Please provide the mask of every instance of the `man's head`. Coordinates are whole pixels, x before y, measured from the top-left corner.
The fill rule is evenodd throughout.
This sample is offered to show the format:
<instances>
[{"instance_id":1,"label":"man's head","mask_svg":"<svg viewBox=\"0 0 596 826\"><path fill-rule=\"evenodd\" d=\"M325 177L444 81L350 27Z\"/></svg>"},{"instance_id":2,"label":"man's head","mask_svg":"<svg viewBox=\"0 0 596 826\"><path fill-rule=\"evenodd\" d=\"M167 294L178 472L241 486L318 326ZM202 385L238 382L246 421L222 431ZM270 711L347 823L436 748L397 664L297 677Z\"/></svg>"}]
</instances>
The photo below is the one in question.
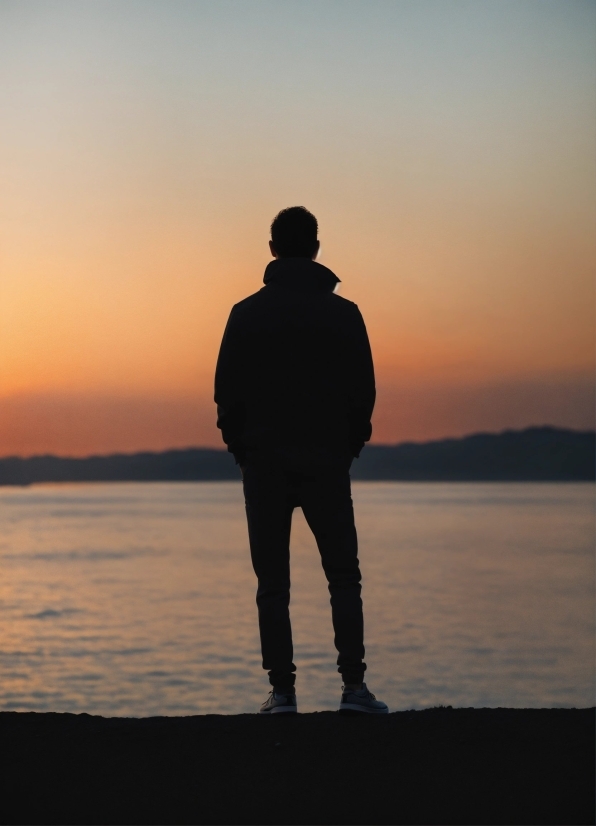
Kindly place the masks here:
<instances>
[{"instance_id":1,"label":"man's head","mask_svg":"<svg viewBox=\"0 0 596 826\"><path fill-rule=\"evenodd\" d=\"M275 258L300 257L315 259L319 249L319 243L317 239L318 225L315 216L302 206L287 208L279 212L271 224L271 237L270 246L271 252Z\"/></svg>"}]
</instances>

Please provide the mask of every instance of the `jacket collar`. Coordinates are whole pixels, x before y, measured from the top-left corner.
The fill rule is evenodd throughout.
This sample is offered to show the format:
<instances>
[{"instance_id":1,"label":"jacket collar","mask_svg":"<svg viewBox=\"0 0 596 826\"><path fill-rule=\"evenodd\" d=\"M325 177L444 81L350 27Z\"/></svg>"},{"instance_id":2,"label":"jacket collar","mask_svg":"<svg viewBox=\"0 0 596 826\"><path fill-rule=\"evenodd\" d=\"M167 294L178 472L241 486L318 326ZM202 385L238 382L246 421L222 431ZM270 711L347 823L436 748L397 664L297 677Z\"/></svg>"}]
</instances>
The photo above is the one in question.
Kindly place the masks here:
<instances>
[{"instance_id":1,"label":"jacket collar","mask_svg":"<svg viewBox=\"0 0 596 826\"><path fill-rule=\"evenodd\" d=\"M266 285L275 284L297 290L324 292L331 292L340 280L330 269L316 262L306 258L282 258L271 261L265 271L263 280Z\"/></svg>"}]
</instances>

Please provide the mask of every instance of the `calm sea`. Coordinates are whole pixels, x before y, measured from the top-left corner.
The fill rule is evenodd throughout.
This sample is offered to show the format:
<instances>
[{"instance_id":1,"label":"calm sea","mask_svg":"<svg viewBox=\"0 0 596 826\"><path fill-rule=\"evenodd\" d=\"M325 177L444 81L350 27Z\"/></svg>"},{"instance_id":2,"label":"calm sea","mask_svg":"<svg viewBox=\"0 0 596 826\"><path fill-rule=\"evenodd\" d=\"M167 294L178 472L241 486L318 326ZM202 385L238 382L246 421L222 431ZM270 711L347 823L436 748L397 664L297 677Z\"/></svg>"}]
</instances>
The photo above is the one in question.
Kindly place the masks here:
<instances>
[{"instance_id":1,"label":"calm sea","mask_svg":"<svg viewBox=\"0 0 596 826\"><path fill-rule=\"evenodd\" d=\"M0 709L44 710L132 716L254 712L269 690L260 663L253 576L249 558L241 486L237 483L167 483L163 484L90 484L0 488L2 637L0 647ZM354 483L354 492L364 584L365 620L369 686L395 710L439 705L508 707L585 706L594 704L594 488L588 484L518 484ZM335 709L339 694L327 591L316 546L299 510L294 517L292 548L292 614L301 711Z\"/></svg>"}]
</instances>

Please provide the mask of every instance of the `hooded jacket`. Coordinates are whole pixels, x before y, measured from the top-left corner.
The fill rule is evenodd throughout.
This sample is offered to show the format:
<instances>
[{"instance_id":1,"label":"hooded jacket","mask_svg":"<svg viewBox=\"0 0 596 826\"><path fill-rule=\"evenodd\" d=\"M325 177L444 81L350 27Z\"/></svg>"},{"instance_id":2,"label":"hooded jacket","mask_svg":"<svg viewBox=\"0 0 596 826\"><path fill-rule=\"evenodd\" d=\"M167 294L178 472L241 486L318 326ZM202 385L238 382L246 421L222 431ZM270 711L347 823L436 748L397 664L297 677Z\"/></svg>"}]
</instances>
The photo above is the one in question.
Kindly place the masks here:
<instances>
[{"instance_id":1,"label":"hooded jacket","mask_svg":"<svg viewBox=\"0 0 596 826\"><path fill-rule=\"evenodd\" d=\"M230 451L241 465L248 451L259 451L309 459L331 461L357 456L372 433L371 418L375 400L375 384L372 357L365 325L357 305L332 292L339 280L331 270L307 258L282 258L271 262L266 268L263 289L233 306L222 340L215 377L215 399L218 411L217 424Z\"/></svg>"}]
</instances>

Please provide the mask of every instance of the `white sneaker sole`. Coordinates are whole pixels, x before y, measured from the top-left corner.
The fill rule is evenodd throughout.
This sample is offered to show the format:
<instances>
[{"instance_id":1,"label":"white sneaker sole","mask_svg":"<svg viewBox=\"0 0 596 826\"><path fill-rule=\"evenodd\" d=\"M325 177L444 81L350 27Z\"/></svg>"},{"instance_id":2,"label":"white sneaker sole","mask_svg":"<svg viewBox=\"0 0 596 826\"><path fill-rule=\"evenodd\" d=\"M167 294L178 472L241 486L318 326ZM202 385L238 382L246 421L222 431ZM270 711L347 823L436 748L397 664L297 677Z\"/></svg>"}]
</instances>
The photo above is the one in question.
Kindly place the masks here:
<instances>
[{"instance_id":1,"label":"white sneaker sole","mask_svg":"<svg viewBox=\"0 0 596 826\"><path fill-rule=\"evenodd\" d=\"M289 713L294 714L298 713L297 706L291 707L280 706L274 708L269 711L259 711L260 714L268 715L284 713Z\"/></svg>"},{"instance_id":2,"label":"white sneaker sole","mask_svg":"<svg viewBox=\"0 0 596 826\"><path fill-rule=\"evenodd\" d=\"M346 703L341 703L339 708L339 712L346 712L350 713L353 712L375 714L388 714L388 708L382 709L378 709L366 707L362 705Z\"/></svg>"}]
</instances>

